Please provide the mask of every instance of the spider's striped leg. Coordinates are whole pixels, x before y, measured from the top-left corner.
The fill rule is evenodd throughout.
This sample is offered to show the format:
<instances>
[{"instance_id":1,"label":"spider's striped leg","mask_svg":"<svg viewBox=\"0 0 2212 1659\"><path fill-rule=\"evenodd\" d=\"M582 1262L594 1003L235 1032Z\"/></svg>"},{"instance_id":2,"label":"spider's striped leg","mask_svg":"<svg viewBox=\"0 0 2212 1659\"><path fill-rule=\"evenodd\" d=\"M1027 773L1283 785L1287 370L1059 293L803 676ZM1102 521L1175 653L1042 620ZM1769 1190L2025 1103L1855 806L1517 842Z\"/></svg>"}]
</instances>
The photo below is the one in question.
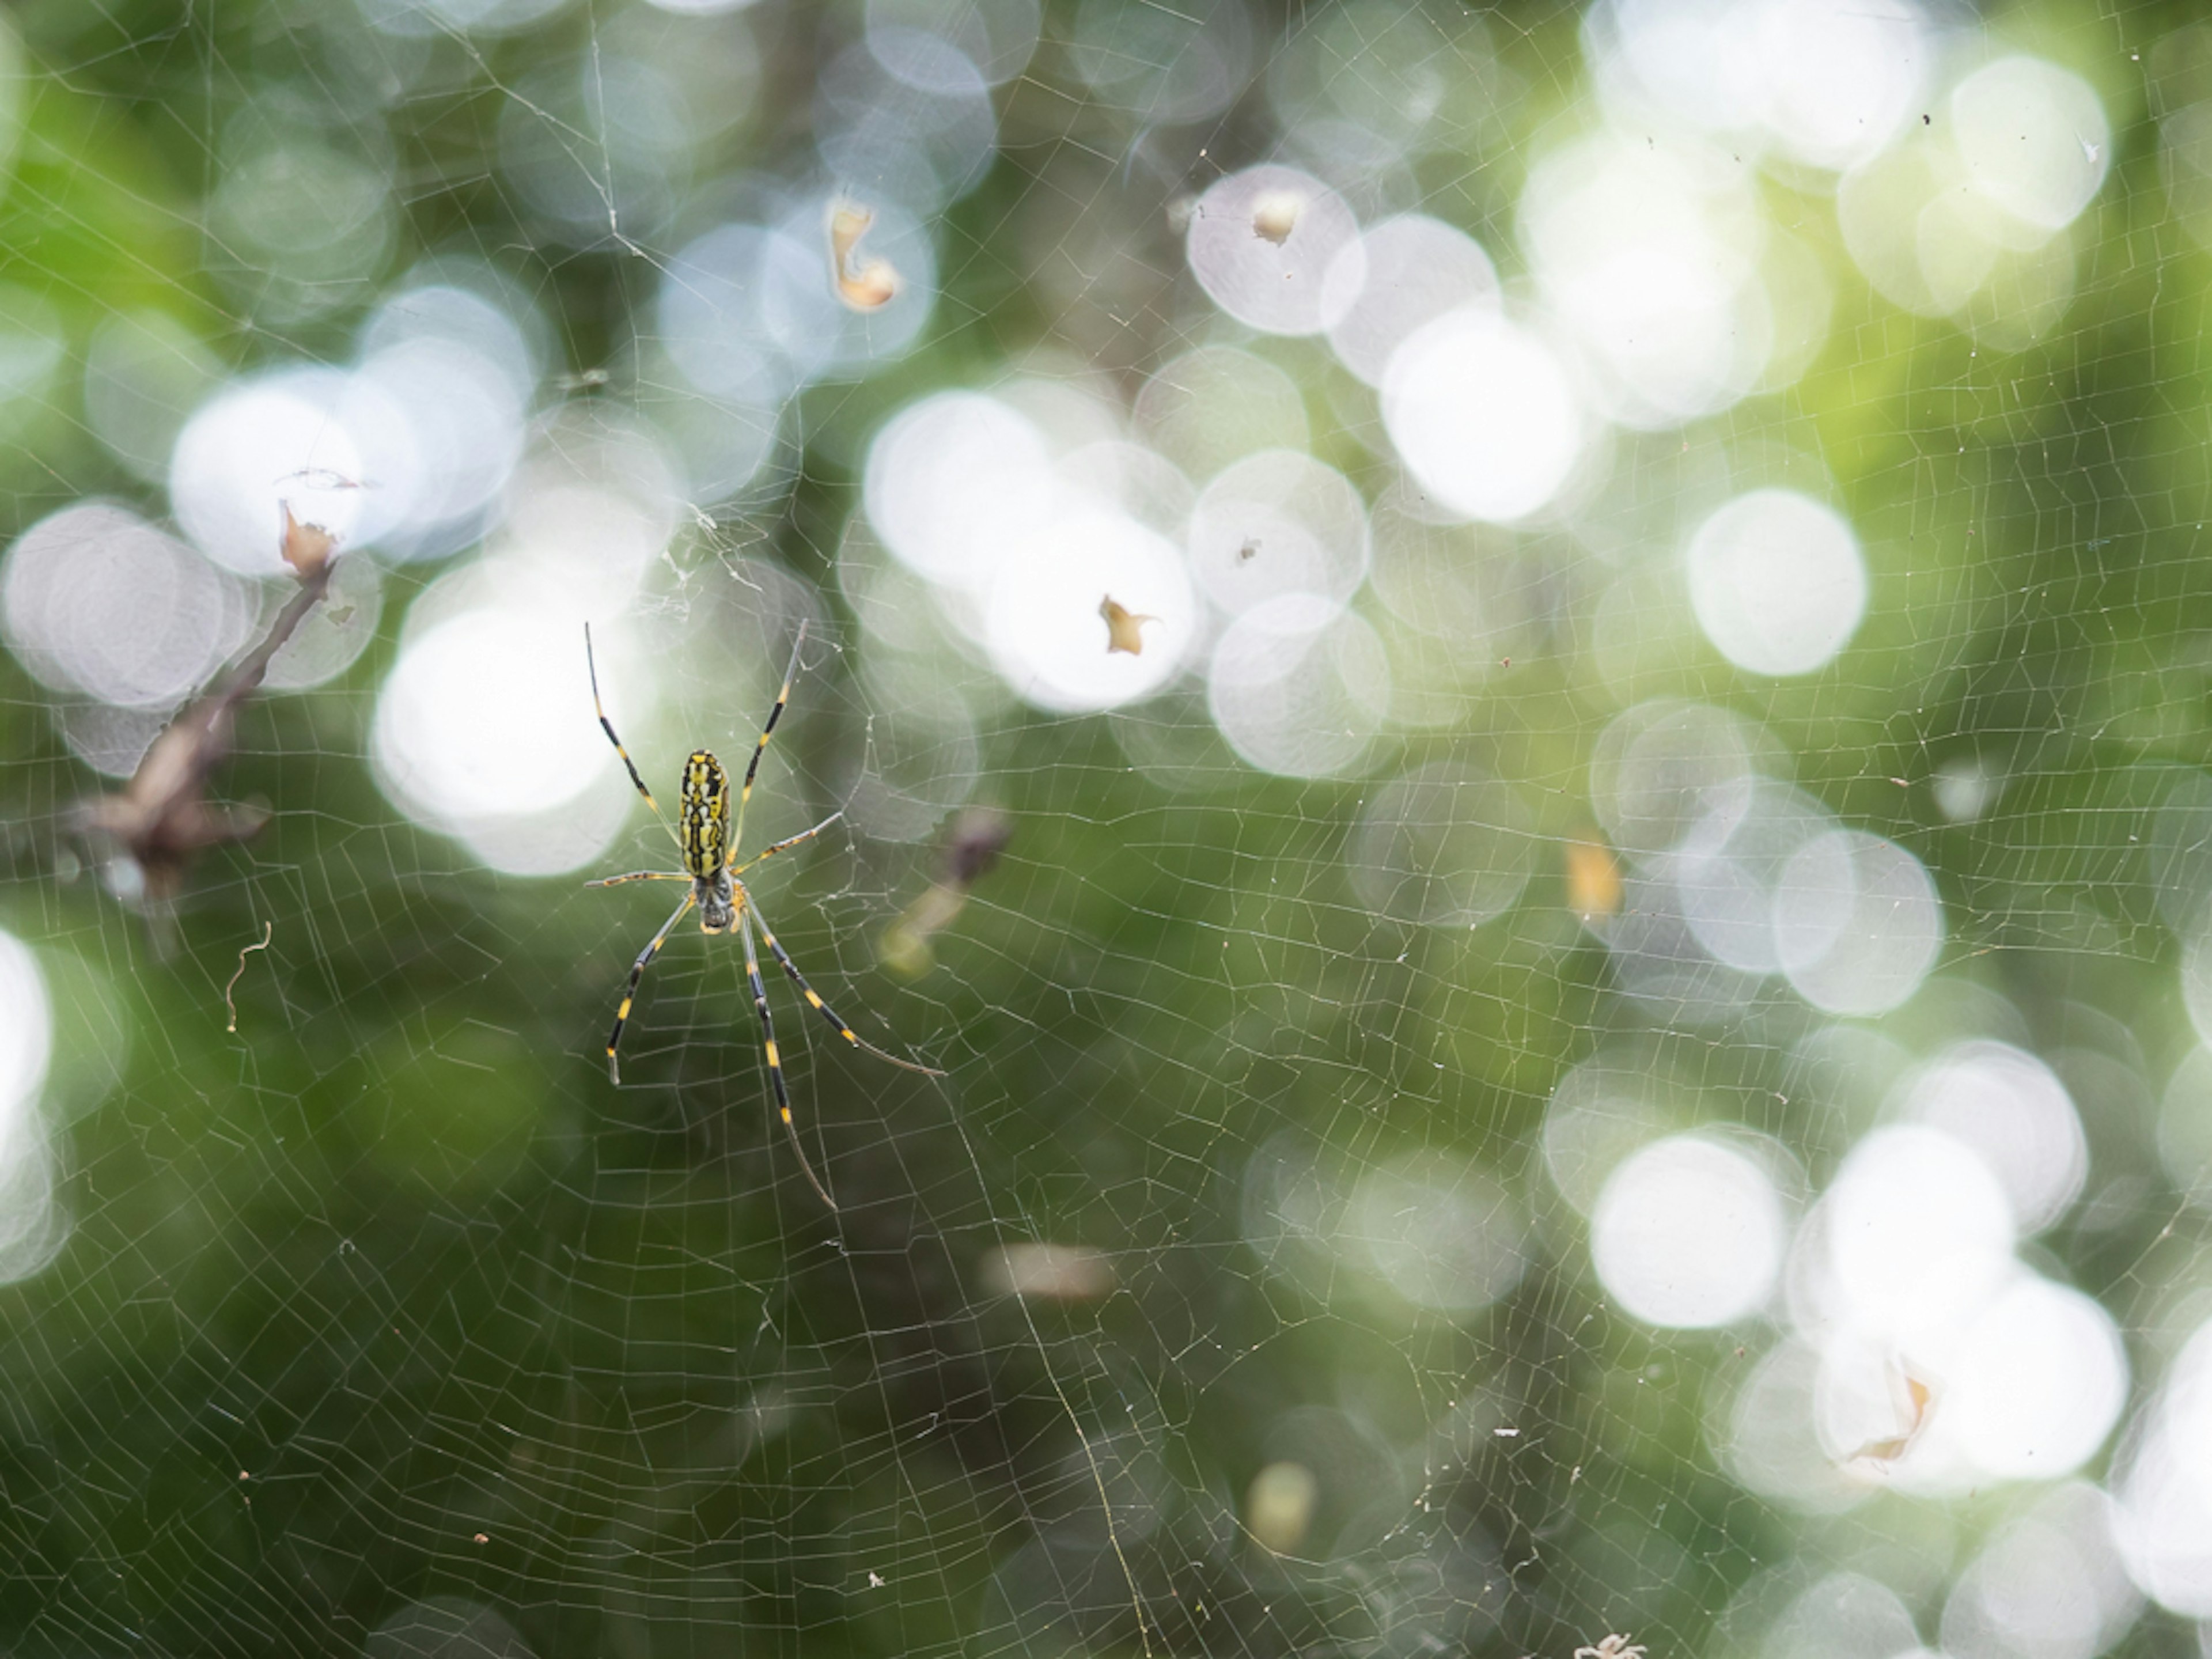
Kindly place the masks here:
<instances>
[{"instance_id":1,"label":"spider's striped leg","mask_svg":"<svg viewBox=\"0 0 2212 1659\"><path fill-rule=\"evenodd\" d=\"M754 786L758 766L791 695L793 682L799 668L808 624L803 620L799 628L793 651L775 701L767 717L744 776L736 819L729 841L732 848L741 846L745 809Z\"/></svg>"},{"instance_id":2,"label":"spider's striped leg","mask_svg":"<svg viewBox=\"0 0 2212 1659\"><path fill-rule=\"evenodd\" d=\"M764 1048L781 1120L802 1171L817 1195L834 1213L838 1206L812 1169L793 1122L788 1090L774 1030L772 1016L760 969L750 919L742 906L738 914L748 979L763 1033Z\"/></svg>"},{"instance_id":3,"label":"spider's striped leg","mask_svg":"<svg viewBox=\"0 0 2212 1659\"><path fill-rule=\"evenodd\" d=\"M591 642L589 626L586 622L585 629L587 653L587 665L599 722L622 760L636 790L645 799L657 818L675 836L674 828L667 821L620 740L605 711L596 678L595 659Z\"/></svg>"},{"instance_id":4,"label":"spider's striped leg","mask_svg":"<svg viewBox=\"0 0 2212 1659\"><path fill-rule=\"evenodd\" d=\"M653 871L639 871L589 881L583 884L587 888L600 888L640 881L689 881L693 878L686 872L673 872Z\"/></svg>"},{"instance_id":5,"label":"spider's striped leg","mask_svg":"<svg viewBox=\"0 0 2212 1659\"><path fill-rule=\"evenodd\" d=\"M762 936L787 975L793 980L808 1003L849 1043L897 1066L927 1075L942 1077L945 1072L894 1055L862 1039L816 992L777 939L763 917L760 920ZM744 906L755 914L759 914L748 892Z\"/></svg>"},{"instance_id":6,"label":"spider's striped leg","mask_svg":"<svg viewBox=\"0 0 2212 1659\"><path fill-rule=\"evenodd\" d=\"M732 853L733 875L740 875L772 856L815 838L842 817L842 810L839 809L815 826L769 846L742 865L734 864L735 851Z\"/></svg>"},{"instance_id":7,"label":"spider's striped leg","mask_svg":"<svg viewBox=\"0 0 2212 1659\"><path fill-rule=\"evenodd\" d=\"M620 1081L617 1055L617 1047L643 973L696 901L696 892L688 892L680 904L635 960L609 1036L606 1049L611 1080L618 1085Z\"/></svg>"}]
</instances>

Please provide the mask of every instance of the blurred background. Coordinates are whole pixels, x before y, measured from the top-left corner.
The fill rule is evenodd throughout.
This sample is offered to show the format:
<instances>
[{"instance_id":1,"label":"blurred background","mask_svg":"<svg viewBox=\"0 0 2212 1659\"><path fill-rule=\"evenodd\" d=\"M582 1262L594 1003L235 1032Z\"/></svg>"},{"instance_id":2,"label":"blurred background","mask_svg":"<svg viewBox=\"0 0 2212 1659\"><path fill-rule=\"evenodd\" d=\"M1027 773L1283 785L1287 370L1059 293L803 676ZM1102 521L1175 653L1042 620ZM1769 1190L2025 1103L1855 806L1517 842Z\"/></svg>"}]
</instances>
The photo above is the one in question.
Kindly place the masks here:
<instances>
[{"instance_id":1,"label":"blurred background","mask_svg":"<svg viewBox=\"0 0 2212 1659\"><path fill-rule=\"evenodd\" d=\"M2211 1651L2212 1014L2212 30L2186 5L1682 0L1491 7L1453 0L21 0L0 21L0 1646L21 1654L1487 1656L2040 1659ZM584 883L675 860L594 718L586 623L606 712L665 809L695 747L744 762L803 624L799 670L744 828L746 851L842 816L749 879L778 940L862 1037L941 1079L848 1049L767 967L811 1191L777 1122L738 939L679 930L643 984L612 1084L604 1042L626 975L681 890Z\"/></svg>"}]
</instances>

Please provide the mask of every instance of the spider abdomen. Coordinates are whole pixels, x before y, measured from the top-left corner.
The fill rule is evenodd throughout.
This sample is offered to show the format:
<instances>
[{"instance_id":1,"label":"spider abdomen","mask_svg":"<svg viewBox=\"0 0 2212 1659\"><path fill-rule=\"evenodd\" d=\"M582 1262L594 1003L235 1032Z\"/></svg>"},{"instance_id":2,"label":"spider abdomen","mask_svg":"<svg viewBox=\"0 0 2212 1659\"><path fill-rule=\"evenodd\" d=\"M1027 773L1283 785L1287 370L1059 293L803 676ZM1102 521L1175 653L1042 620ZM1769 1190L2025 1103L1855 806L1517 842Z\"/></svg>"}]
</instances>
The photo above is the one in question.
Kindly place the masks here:
<instances>
[{"instance_id":1,"label":"spider abdomen","mask_svg":"<svg viewBox=\"0 0 2212 1659\"><path fill-rule=\"evenodd\" d=\"M730 809L727 774L714 755L704 749L693 751L686 763L681 793L678 833L684 869L696 880L711 881L726 865L726 838Z\"/></svg>"}]
</instances>

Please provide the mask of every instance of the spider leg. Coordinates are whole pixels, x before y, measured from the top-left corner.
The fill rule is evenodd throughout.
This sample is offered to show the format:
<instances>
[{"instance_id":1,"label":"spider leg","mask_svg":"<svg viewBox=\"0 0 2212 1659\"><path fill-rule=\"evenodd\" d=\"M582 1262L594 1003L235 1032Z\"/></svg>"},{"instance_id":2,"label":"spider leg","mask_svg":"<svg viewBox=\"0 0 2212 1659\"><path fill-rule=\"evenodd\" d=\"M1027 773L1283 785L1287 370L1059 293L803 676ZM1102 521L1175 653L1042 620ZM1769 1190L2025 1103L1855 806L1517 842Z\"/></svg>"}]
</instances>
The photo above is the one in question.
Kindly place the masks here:
<instances>
[{"instance_id":1,"label":"spider leg","mask_svg":"<svg viewBox=\"0 0 2212 1659\"><path fill-rule=\"evenodd\" d=\"M588 623L585 626L588 667L595 707L600 725L621 758L636 790L645 799L657 818L682 848L681 839L665 817L617 736L605 710L597 683L595 659L592 647Z\"/></svg>"},{"instance_id":2,"label":"spider leg","mask_svg":"<svg viewBox=\"0 0 2212 1659\"><path fill-rule=\"evenodd\" d=\"M617 1047L644 972L674 930L696 902L696 892L688 892L679 905L635 960L608 1039L606 1049L611 1080L618 1085L620 1081L617 1055Z\"/></svg>"},{"instance_id":3,"label":"spider leg","mask_svg":"<svg viewBox=\"0 0 2212 1659\"><path fill-rule=\"evenodd\" d=\"M733 875L740 875L772 856L815 838L842 817L842 810L839 809L813 827L769 846L742 865L736 864L734 847L732 854L732 871Z\"/></svg>"},{"instance_id":4,"label":"spider leg","mask_svg":"<svg viewBox=\"0 0 2212 1659\"><path fill-rule=\"evenodd\" d=\"M738 926L744 950L748 979L763 1030L764 1047L781 1121L804 1175L819 1198L835 1213L839 1207L813 1170L794 1125L788 1091L773 1028L773 1019L761 973L750 919L742 905L738 911Z\"/></svg>"},{"instance_id":5,"label":"spider leg","mask_svg":"<svg viewBox=\"0 0 2212 1659\"><path fill-rule=\"evenodd\" d=\"M819 996L779 942L763 916L761 920L761 935L788 977L796 984L806 1001L851 1045L902 1068L934 1077L946 1075L942 1070L917 1063L890 1054L858 1036L857 1033ZM757 906L746 893L744 908L757 915Z\"/></svg>"},{"instance_id":6,"label":"spider leg","mask_svg":"<svg viewBox=\"0 0 2212 1659\"><path fill-rule=\"evenodd\" d=\"M745 811L754 785L758 766L791 695L793 681L799 667L800 655L807 633L807 623L801 622L775 702L767 717L744 776L737 817L728 843L733 849L741 845Z\"/></svg>"},{"instance_id":7,"label":"spider leg","mask_svg":"<svg viewBox=\"0 0 2212 1659\"><path fill-rule=\"evenodd\" d=\"M673 872L653 871L639 871L589 881L583 884L587 888L600 888L640 881L689 881L693 878L686 872Z\"/></svg>"}]
</instances>

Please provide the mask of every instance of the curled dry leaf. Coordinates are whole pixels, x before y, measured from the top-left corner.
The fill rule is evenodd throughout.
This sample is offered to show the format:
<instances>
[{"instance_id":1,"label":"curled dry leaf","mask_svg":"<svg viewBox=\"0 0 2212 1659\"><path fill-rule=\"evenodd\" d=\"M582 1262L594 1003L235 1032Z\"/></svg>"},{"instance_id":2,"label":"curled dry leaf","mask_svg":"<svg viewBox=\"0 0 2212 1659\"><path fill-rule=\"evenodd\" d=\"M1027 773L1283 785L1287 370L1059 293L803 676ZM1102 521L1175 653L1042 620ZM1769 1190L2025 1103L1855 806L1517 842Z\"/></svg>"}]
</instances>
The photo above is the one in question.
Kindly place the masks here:
<instances>
[{"instance_id":1,"label":"curled dry leaf","mask_svg":"<svg viewBox=\"0 0 2212 1659\"><path fill-rule=\"evenodd\" d=\"M897 295L901 285L897 270L888 260L877 256L856 265L854 260L860 241L873 223L874 212L863 205L841 198L832 202L829 222L829 234L833 283L841 301L852 309L864 313L878 310Z\"/></svg>"},{"instance_id":2,"label":"curled dry leaf","mask_svg":"<svg viewBox=\"0 0 2212 1659\"><path fill-rule=\"evenodd\" d=\"M1895 1370L1902 1384L1905 1423L1901 1433L1868 1442L1851 1453L1845 1462L1863 1462L1886 1468L1897 1463L1911 1450L1924 1431L1932 1415L1935 1401L1934 1385L1906 1365L1899 1364Z\"/></svg>"},{"instance_id":3,"label":"curled dry leaf","mask_svg":"<svg viewBox=\"0 0 2212 1659\"><path fill-rule=\"evenodd\" d=\"M1121 651L1133 655L1141 654L1144 646L1141 632L1141 624L1161 620L1156 616L1133 613L1109 595L1102 599L1098 614L1109 627L1108 654Z\"/></svg>"}]
</instances>

